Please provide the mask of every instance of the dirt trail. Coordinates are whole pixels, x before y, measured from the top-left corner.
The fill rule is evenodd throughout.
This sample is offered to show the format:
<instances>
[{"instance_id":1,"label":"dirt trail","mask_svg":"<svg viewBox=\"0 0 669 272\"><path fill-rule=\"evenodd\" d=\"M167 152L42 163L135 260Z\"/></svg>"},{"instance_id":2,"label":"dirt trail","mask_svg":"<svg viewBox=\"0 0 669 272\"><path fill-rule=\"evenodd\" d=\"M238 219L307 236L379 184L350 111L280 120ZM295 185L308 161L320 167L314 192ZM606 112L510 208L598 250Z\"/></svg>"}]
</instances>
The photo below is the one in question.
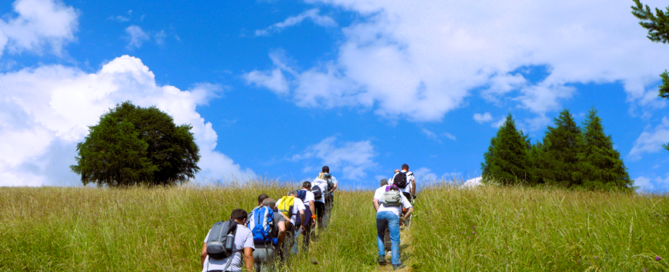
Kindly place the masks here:
<instances>
[{"instance_id":1,"label":"dirt trail","mask_svg":"<svg viewBox=\"0 0 669 272\"><path fill-rule=\"evenodd\" d=\"M413 249L411 231L407 228L405 228L400 231L400 258L402 262L406 267L396 271L405 272L409 272L413 271L412 267L413 261ZM387 271L393 271L391 259L391 254L389 251L386 256L387 265L383 266L379 266L378 271L386 272Z\"/></svg>"}]
</instances>

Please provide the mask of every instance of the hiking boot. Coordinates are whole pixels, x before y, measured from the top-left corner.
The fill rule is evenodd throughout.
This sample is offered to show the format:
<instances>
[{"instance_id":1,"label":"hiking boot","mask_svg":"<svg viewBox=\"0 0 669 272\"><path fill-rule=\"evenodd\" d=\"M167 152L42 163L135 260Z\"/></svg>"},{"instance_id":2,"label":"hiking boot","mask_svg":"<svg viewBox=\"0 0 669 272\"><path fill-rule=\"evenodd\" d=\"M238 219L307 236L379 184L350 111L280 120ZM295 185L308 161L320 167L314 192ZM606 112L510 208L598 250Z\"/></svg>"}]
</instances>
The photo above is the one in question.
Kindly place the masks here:
<instances>
[{"instance_id":1,"label":"hiking boot","mask_svg":"<svg viewBox=\"0 0 669 272\"><path fill-rule=\"evenodd\" d=\"M393 270L395 270L402 269L406 267L404 264L400 264L398 265L393 265Z\"/></svg>"},{"instance_id":2,"label":"hiking boot","mask_svg":"<svg viewBox=\"0 0 669 272\"><path fill-rule=\"evenodd\" d=\"M381 255L378 257L378 261L379 265L382 265L383 266L387 264L386 262L385 255Z\"/></svg>"}]
</instances>

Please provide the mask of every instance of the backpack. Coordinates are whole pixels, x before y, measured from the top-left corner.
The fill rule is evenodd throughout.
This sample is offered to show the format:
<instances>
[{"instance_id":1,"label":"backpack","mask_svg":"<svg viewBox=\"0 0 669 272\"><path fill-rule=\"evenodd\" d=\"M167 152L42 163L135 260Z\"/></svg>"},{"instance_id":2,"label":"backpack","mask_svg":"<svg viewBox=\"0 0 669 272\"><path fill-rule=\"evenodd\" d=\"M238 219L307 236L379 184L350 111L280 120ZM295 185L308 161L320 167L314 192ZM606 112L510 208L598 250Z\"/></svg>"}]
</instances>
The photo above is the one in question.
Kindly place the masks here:
<instances>
[{"instance_id":1,"label":"backpack","mask_svg":"<svg viewBox=\"0 0 669 272\"><path fill-rule=\"evenodd\" d=\"M252 231L254 242L256 244L276 244L277 239L273 237L272 233L274 225L274 214L273 210L268 207L263 206L256 208L251 212L248 224L248 228Z\"/></svg>"},{"instance_id":2,"label":"backpack","mask_svg":"<svg viewBox=\"0 0 669 272\"><path fill-rule=\"evenodd\" d=\"M217 260L221 260L230 257L234 252L234 245L235 237L237 226L237 222L231 220L227 221L221 221L214 224L209 233L208 237L206 250L208 255L212 259Z\"/></svg>"},{"instance_id":3,"label":"backpack","mask_svg":"<svg viewBox=\"0 0 669 272\"><path fill-rule=\"evenodd\" d=\"M334 188L334 182L332 181L332 177L329 173L328 175L327 173L326 178L328 188Z\"/></svg>"},{"instance_id":4,"label":"backpack","mask_svg":"<svg viewBox=\"0 0 669 272\"><path fill-rule=\"evenodd\" d=\"M292 217L292 213L294 204L295 197L291 196L283 196L278 202L282 203L281 204L277 206L278 210L283 214L289 218Z\"/></svg>"},{"instance_id":5,"label":"backpack","mask_svg":"<svg viewBox=\"0 0 669 272\"><path fill-rule=\"evenodd\" d=\"M314 194L314 198L317 199L321 199L323 197L323 193L320 187L321 186L314 185L312 188L312 193Z\"/></svg>"},{"instance_id":6,"label":"backpack","mask_svg":"<svg viewBox=\"0 0 669 272\"><path fill-rule=\"evenodd\" d=\"M297 198L301 199L304 203L306 198L306 193L307 193L306 189L301 189L303 190L298 190L297 193ZM305 205L308 205L308 203L305 203Z\"/></svg>"},{"instance_id":7,"label":"backpack","mask_svg":"<svg viewBox=\"0 0 669 272\"><path fill-rule=\"evenodd\" d=\"M398 172L393 179L393 184L397 186L397 187L401 189L405 189L406 188L408 184L407 177L407 173L405 172Z\"/></svg>"},{"instance_id":8,"label":"backpack","mask_svg":"<svg viewBox=\"0 0 669 272\"><path fill-rule=\"evenodd\" d=\"M397 190L392 190L388 189L392 186L388 186L382 198L382 202L385 208L386 207L397 207L401 206L402 203L401 192Z\"/></svg>"}]
</instances>

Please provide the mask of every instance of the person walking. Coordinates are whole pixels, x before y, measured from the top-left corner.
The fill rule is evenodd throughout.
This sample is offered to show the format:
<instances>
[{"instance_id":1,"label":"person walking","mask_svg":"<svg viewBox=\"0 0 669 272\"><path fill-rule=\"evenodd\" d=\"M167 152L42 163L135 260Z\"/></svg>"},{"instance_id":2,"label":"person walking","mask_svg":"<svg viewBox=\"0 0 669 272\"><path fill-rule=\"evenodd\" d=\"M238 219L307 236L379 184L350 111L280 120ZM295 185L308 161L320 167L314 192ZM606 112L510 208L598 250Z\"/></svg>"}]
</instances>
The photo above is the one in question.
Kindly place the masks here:
<instances>
[{"instance_id":1,"label":"person walking","mask_svg":"<svg viewBox=\"0 0 669 272\"><path fill-rule=\"evenodd\" d=\"M305 210L306 208L301 199L297 197L297 191L290 191L283 197L278 201L276 205L280 214L286 219L286 238L284 241L283 254L279 254L283 260L286 260L292 247L295 242L296 233L303 225L302 223L305 219Z\"/></svg>"},{"instance_id":2,"label":"person walking","mask_svg":"<svg viewBox=\"0 0 669 272\"><path fill-rule=\"evenodd\" d=\"M247 219L247 212L242 209L236 209L232 211L229 224L235 225L234 236L233 250L230 256L226 258L217 259L209 256L207 249L207 244L211 235L212 239L216 234L212 234L210 229L204 240L204 244L201 253L202 272L217 271L223 271L242 272L242 265L244 265L247 271L253 271L254 263L253 252L255 248L254 246L253 237L251 230L244 226Z\"/></svg>"},{"instance_id":3,"label":"person walking","mask_svg":"<svg viewBox=\"0 0 669 272\"><path fill-rule=\"evenodd\" d=\"M276 209L276 202L263 193L258 198L259 204L249 216L248 221L250 225L253 219L265 219L264 215L269 213L272 219L269 229L269 233L264 233L260 235L263 238L254 240L255 249L253 253L255 268L255 272L266 271L273 271L276 260L277 252L282 248L286 235L285 218ZM260 228L264 222L255 222ZM264 207L272 211L271 213L262 209ZM268 243L264 237L265 236L270 240ZM259 230L255 227L252 232ZM256 214L260 212L260 216Z\"/></svg>"},{"instance_id":4,"label":"person walking","mask_svg":"<svg viewBox=\"0 0 669 272\"><path fill-rule=\"evenodd\" d=\"M329 210L330 209L331 209L334 202L334 192L338 187L337 180L334 176L330 174L330 170L328 166L323 166L321 172L323 173L328 186L328 191L326 195L326 204Z\"/></svg>"},{"instance_id":5,"label":"person walking","mask_svg":"<svg viewBox=\"0 0 669 272\"><path fill-rule=\"evenodd\" d=\"M410 201L415 198L416 183L414 175L410 170L409 172L409 167L407 164L403 164L400 171L395 170L395 173L393 177L389 182L390 185L396 185L405 196Z\"/></svg>"},{"instance_id":6,"label":"person walking","mask_svg":"<svg viewBox=\"0 0 669 272\"><path fill-rule=\"evenodd\" d=\"M381 266L386 264L385 255L385 251L384 236L387 228L391 241L392 261L393 269L396 270L404 267L401 263L399 250L400 238L400 216L403 206L407 211L402 218L405 219L409 217L413 211L413 207L407 198L400 191L398 187L394 185L390 185L376 190L373 202L377 212L376 216L377 230L378 262Z\"/></svg>"},{"instance_id":7,"label":"person walking","mask_svg":"<svg viewBox=\"0 0 669 272\"><path fill-rule=\"evenodd\" d=\"M308 250L308 248L310 241L311 231L316 222L315 200L314 195L312 192L312 187L311 182L307 180L302 183L302 189L297 191L297 197L300 198L305 206L305 219L301 228L295 238L296 240L301 233L304 236L303 241L304 248Z\"/></svg>"},{"instance_id":8,"label":"person walking","mask_svg":"<svg viewBox=\"0 0 669 272\"><path fill-rule=\"evenodd\" d=\"M326 196L329 188L328 185L327 178L324 173L321 172L316 179L313 180L312 185L312 190L311 190L314 195L315 199L315 208L317 220L317 226L319 229L325 226L323 224L323 219L325 211L326 201Z\"/></svg>"}]
</instances>

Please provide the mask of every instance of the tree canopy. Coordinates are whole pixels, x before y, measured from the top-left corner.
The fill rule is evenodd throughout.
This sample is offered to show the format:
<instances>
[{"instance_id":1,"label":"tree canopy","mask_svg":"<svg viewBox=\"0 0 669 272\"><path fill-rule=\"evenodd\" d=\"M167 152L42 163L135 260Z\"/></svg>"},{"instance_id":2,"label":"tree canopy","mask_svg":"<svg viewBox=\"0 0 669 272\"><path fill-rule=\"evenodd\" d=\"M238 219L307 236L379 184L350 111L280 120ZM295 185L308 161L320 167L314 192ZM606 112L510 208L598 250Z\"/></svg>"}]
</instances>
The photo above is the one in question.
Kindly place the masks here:
<instances>
[{"instance_id":1,"label":"tree canopy","mask_svg":"<svg viewBox=\"0 0 669 272\"><path fill-rule=\"evenodd\" d=\"M596 109L592 108L583 124L583 129L578 126L569 110L563 110L554 121L554 126L548 127L543 140L532 144L528 136L517 130L511 114L492 140L489 149L484 155L484 163L482 163L482 174L485 181L494 180L503 185L522 184L528 185L545 184L571 188L602 189L616 189L627 190L632 189L633 182L630 178L619 152L613 148L612 137L605 135L601 119L597 114Z\"/></svg>"},{"instance_id":2,"label":"tree canopy","mask_svg":"<svg viewBox=\"0 0 669 272\"><path fill-rule=\"evenodd\" d=\"M189 131L193 128L187 124L176 126L171 116L161 111L155 107L143 108L136 106L129 102L125 102L101 116L100 121L97 125L89 127L89 134L84 141L77 145L78 156L76 158L77 164L71 166L72 171L81 175L82 184L94 183L98 185L123 186L140 184L151 185L171 185L186 182L189 178L193 178L200 169L197 165L199 158L199 147L195 144L193 134Z\"/></svg>"}]
</instances>

